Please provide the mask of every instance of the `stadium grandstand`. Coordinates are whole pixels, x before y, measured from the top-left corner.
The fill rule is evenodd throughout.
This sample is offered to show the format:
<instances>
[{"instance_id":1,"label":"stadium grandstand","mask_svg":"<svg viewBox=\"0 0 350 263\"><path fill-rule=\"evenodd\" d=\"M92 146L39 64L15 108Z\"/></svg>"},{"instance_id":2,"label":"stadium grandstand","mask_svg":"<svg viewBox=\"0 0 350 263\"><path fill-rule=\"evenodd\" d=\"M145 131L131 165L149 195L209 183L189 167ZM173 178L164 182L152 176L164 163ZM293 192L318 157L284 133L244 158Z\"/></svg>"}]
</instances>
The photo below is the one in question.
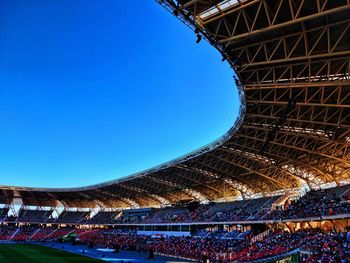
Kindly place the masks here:
<instances>
[{"instance_id":1,"label":"stadium grandstand","mask_svg":"<svg viewBox=\"0 0 350 263\"><path fill-rule=\"evenodd\" d=\"M51 241L75 233L80 242L89 245L131 250L151 250L155 253L205 262L273 262L285 258L294 262L350 262L350 0L157 0L157 2L195 32L196 42L207 41L222 54L222 59L232 66L233 81L240 95L240 114L230 130L216 141L196 151L151 169L119 179L85 187L62 189L0 186L0 239L8 241Z\"/></svg>"}]
</instances>

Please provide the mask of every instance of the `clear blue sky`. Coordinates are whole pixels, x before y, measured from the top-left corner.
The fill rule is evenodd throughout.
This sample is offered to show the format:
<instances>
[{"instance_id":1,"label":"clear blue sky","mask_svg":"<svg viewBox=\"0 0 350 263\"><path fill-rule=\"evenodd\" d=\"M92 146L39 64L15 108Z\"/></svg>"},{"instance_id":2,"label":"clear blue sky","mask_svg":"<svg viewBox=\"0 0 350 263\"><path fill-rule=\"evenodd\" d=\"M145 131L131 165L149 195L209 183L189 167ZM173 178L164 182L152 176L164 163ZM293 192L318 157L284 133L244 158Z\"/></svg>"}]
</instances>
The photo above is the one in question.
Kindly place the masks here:
<instances>
[{"instance_id":1,"label":"clear blue sky","mask_svg":"<svg viewBox=\"0 0 350 263\"><path fill-rule=\"evenodd\" d=\"M226 62L221 62L221 55L204 41L195 45L196 35L154 1L76 0L1 0L0 5L0 185L11 185L47 187L70 187L87 185L114 179L149 168L198 148L214 140L226 132L236 119L239 104L231 70Z\"/></svg>"}]
</instances>

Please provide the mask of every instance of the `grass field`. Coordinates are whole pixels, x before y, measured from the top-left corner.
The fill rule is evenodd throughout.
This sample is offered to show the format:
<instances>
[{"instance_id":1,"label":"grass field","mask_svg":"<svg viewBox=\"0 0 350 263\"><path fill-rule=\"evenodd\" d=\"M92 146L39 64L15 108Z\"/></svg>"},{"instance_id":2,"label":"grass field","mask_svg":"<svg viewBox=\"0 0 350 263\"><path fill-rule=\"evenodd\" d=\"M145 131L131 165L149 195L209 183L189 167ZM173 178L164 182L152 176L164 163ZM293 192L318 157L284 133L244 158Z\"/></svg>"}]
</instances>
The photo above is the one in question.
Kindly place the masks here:
<instances>
[{"instance_id":1,"label":"grass field","mask_svg":"<svg viewBox=\"0 0 350 263\"><path fill-rule=\"evenodd\" d=\"M3 263L86 263L100 263L106 261L103 261L87 257L71 253L42 246L29 244L0 244L0 262Z\"/></svg>"}]
</instances>

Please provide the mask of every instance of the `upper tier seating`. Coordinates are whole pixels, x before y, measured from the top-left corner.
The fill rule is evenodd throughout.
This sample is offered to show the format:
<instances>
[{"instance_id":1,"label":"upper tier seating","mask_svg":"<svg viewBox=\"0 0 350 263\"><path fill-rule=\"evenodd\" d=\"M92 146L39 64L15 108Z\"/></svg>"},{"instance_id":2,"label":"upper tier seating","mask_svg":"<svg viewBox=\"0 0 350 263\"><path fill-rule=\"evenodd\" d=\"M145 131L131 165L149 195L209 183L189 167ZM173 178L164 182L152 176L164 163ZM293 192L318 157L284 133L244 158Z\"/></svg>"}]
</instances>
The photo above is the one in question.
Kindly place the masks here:
<instances>
[{"instance_id":1,"label":"upper tier seating","mask_svg":"<svg viewBox=\"0 0 350 263\"><path fill-rule=\"evenodd\" d=\"M0 222L4 220L5 220L6 216L7 217L9 210L9 208L3 207L5 208L0 208Z\"/></svg>"},{"instance_id":2,"label":"upper tier seating","mask_svg":"<svg viewBox=\"0 0 350 263\"><path fill-rule=\"evenodd\" d=\"M323 189L315 191L311 191L307 193L299 199L286 204L282 207L274 211L269 215L264 218L270 219L291 219L295 218L316 217L330 216L340 214L346 214L350 213L350 202L344 200L343 195L347 193L350 189L349 185L344 185L346 186L341 186L327 189Z\"/></svg>"},{"instance_id":3,"label":"upper tier seating","mask_svg":"<svg viewBox=\"0 0 350 263\"><path fill-rule=\"evenodd\" d=\"M78 223L88 218L89 214L89 212L68 211L67 211L63 211L58 218L57 217L56 223L60 223L71 224Z\"/></svg>"},{"instance_id":4,"label":"upper tier seating","mask_svg":"<svg viewBox=\"0 0 350 263\"><path fill-rule=\"evenodd\" d=\"M91 219L87 220L87 223L92 224L109 224L114 221L116 216L118 212L114 212L116 211L112 212L99 212L94 216Z\"/></svg>"},{"instance_id":5,"label":"upper tier seating","mask_svg":"<svg viewBox=\"0 0 350 263\"><path fill-rule=\"evenodd\" d=\"M256 220L270 220L293 219L311 217L321 217L350 214L350 185L345 185L332 188L308 192L297 200L290 201L289 194L283 196L265 197L228 202L214 202L207 204L192 204L162 208L157 209L153 208L127 209L122 211L109 212L101 211L90 219L90 212L68 211L63 211L56 220L52 216L52 211L34 210L21 208L17 216L7 216L10 208L0 208L0 220L11 223L46 223L69 224L136 224L181 223L212 222L255 221Z\"/></svg>"},{"instance_id":6,"label":"upper tier seating","mask_svg":"<svg viewBox=\"0 0 350 263\"><path fill-rule=\"evenodd\" d=\"M52 210L48 211L39 210L35 210L21 209L18 214L18 218L17 218L16 222L46 222L50 217L52 213Z\"/></svg>"}]
</instances>

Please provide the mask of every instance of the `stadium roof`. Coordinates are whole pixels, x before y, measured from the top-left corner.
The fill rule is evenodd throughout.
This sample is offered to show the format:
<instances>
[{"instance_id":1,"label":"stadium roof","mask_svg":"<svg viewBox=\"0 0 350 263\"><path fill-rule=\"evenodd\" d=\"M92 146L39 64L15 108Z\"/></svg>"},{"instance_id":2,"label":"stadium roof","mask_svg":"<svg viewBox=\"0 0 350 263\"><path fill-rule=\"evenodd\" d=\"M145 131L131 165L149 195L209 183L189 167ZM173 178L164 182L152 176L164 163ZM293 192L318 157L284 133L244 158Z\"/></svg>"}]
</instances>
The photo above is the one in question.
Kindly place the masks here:
<instances>
[{"instance_id":1,"label":"stadium roof","mask_svg":"<svg viewBox=\"0 0 350 263\"><path fill-rule=\"evenodd\" d=\"M230 63L237 77L236 81L241 97L240 116L229 132L213 143L188 155L146 171L117 180L87 187L64 189L46 189L4 186L0 187L0 203L10 204L14 197L20 197L25 205L55 206L61 204L67 207L138 207L165 205L184 200L208 201L230 199L240 196L247 198L260 194L264 195L283 190L304 187L316 188L324 184L341 184L350 180L350 0L329 1L323 0L233 0L226 1L205 0L156 0L198 34L197 41L205 39L222 53L224 59Z\"/></svg>"}]
</instances>

